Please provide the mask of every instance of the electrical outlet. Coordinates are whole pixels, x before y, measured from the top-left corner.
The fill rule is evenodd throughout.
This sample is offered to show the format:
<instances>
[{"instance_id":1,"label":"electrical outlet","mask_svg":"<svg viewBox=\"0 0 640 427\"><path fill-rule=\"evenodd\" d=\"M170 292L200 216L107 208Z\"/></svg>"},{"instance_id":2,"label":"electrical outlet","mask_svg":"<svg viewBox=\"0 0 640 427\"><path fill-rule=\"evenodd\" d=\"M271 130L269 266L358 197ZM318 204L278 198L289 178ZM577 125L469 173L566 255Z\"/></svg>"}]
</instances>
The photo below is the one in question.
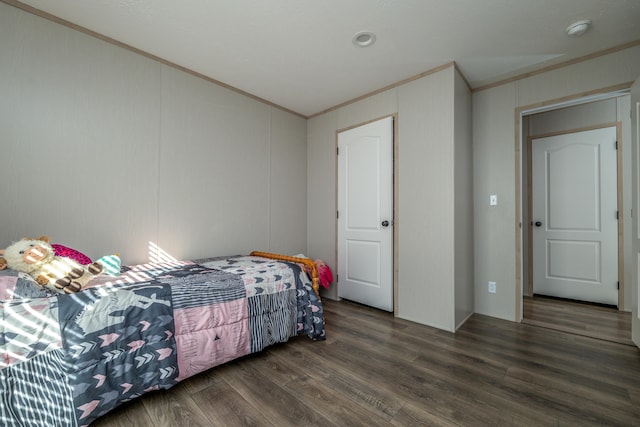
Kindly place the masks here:
<instances>
[{"instance_id":1,"label":"electrical outlet","mask_svg":"<svg viewBox=\"0 0 640 427\"><path fill-rule=\"evenodd\" d=\"M490 206L496 206L498 202L497 199L497 195L493 194L494 195L490 195Z\"/></svg>"},{"instance_id":2,"label":"electrical outlet","mask_svg":"<svg viewBox=\"0 0 640 427\"><path fill-rule=\"evenodd\" d=\"M488 292L491 293L496 293L496 282L490 281L488 283Z\"/></svg>"}]
</instances>

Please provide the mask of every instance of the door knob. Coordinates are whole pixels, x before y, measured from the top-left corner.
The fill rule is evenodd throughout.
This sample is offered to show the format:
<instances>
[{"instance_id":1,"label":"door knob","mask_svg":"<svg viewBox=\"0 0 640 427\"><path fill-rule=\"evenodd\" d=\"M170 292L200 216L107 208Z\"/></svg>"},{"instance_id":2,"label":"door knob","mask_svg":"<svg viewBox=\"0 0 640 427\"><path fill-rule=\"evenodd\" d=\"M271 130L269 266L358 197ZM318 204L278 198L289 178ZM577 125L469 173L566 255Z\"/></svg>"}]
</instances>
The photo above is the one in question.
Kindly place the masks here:
<instances>
[{"instance_id":1,"label":"door knob","mask_svg":"<svg viewBox=\"0 0 640 427\"><path fill-rule=\"evenodd\" d=\"M536 227L540 227L542 224L542 222L540 221L536 221L535 224Z\"/></svg>"},{"instance_id":2,"label":"door knob","mask_svg":"<svg viewBox=\"0 0 640 427\"><path fill-rule=\"evenodd\" d=\"M388 227L389 225L389 221L385 220L383 221L382 221L381 225L384 227Z\"/></svg>"}]
</instances>

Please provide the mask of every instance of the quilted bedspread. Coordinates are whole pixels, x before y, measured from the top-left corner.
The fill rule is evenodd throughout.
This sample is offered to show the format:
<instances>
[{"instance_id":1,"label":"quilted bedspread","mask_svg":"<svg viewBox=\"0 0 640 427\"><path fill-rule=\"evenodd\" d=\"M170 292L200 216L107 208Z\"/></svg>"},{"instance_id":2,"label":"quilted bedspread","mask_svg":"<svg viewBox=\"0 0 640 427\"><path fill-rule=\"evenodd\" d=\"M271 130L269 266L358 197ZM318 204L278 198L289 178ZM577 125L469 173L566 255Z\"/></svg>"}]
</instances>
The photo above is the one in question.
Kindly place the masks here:
<instances>
[{"instance_id":1,"label":"quilted bedspread","mask_svg":"<svg viewBox=\"0 0 640 427\"><path fill-rule=\"evenodd\" d=\"M306 274L295 264L247 256L239 256L162 264L147 264L123 268L121 276L94 280L87 289L72 295L42 295L22 275L0 276L0 302L2 309L0 320L0 426L85 426L122 403L154 390L169 388L184 379L215 366L302 334L316 340L325 339L323 309Z\"/></svg>"}]
</instances>

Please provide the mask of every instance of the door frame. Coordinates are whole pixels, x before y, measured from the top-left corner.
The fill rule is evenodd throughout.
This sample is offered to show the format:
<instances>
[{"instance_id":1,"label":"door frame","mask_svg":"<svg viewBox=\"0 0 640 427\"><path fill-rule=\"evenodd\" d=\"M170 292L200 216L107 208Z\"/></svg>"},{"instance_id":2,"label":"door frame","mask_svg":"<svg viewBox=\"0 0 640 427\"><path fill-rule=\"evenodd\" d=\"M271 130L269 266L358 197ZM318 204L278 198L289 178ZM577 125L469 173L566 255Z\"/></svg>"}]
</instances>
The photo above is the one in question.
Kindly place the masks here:
<instances>
[{"instance_id":1,"label":"door frame","mask_svg":"<svg viewBox=\"0 0 640 427\"><path fill-rule=\"evenodd\" d=\"M523 196L522 183L526 179L523 175L523 164L526 155L525 151L526 147L523 136L523 117L537 112L548 111L623 95L630 93L631 82L611 86L535 103L516 107L514 111L514 134L515 192L515 219L514 223L515 233L515 319L518 323L522 322L523 314L523 283L526 279L523 275L526 260L523 251L523 222L529 221L529 217L523 219ZM623 218L622 211L619 218Z\"/></svg>"},{"instance_id":2,"label":"door frame","mask_svg":"<svg viewBox=\"0 0 640 427\"><path fill-rule=\"evenodd\" d=\"M624 268L623 197L622 153L623 149L622 138L622 122L612 122L561 131L527 136L526 154L527 168L527 216L528 220L524 225L527 229L528 256L526 260L528 266L526 283L528 294L533 297L533 227L531 223L532 213L532 197L533 189L532 180L533 176L532 165L532 143L534 139L570 134L579 132L612 127L616 127L616 138L618 142L616 156L617 168L616 172L617 190L618 227L617 232L618 243L617 246L618 252L617 256L618 262L618 310L622 311L624 304Z\"/></svg>"},{"instance_id":3,"label":"door frame","mask_svg":"<svg viewBox=\"0 0 640 427\"><path fill-rule=\"evenodd\" d=\"M393 210L392 216L393 220L392 254L393 270L393 316L397 317L398 291L398 232L399 228L398 215L398 130L399 125L398 113L392 113L342 128L335 130L335 145L334 149L335 157L335 201L336 211L334 231L335 234L334 263L337 272L339 270L338 265L339 260L338 251L338 220L337 213L339 185L338 148L338 135L342 132L362 126L374 122L391 117L393 122L393 139L392 144L393 148L392 155L392 166L393 194L392 198ZM336 280L337 287L339 285L338 279ZM336 289L336 296L339 294Z\"/></svg>"}]
</instances>

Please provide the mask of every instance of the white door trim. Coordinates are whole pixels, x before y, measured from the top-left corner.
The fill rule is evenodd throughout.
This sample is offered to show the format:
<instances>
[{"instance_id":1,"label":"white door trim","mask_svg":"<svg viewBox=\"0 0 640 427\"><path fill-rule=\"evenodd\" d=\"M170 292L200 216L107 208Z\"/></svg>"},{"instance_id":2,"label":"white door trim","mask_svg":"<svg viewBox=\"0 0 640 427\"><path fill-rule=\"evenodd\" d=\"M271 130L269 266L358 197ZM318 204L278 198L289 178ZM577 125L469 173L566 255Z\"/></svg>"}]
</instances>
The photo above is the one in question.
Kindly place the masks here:
<instances>
[{"instance_id":1,"label":"white door trim","mask_svg":"<svg viewBox=\"0 0 640 427\"><path fill-rule=\"evenodd\" d=\"M638 144L640 141L640 77L632 84L630 100L631 111L632 181L632 199L630 202L634 211L639 211L640 203L640 152ZM638 285L640 278L640 215L636 214L631 226L632 251L632 299L631 305L632 317L631 332L632 340L640 348L640 316L638 309L640 302L640 294Z\"/></svg>"}]
</instances>

